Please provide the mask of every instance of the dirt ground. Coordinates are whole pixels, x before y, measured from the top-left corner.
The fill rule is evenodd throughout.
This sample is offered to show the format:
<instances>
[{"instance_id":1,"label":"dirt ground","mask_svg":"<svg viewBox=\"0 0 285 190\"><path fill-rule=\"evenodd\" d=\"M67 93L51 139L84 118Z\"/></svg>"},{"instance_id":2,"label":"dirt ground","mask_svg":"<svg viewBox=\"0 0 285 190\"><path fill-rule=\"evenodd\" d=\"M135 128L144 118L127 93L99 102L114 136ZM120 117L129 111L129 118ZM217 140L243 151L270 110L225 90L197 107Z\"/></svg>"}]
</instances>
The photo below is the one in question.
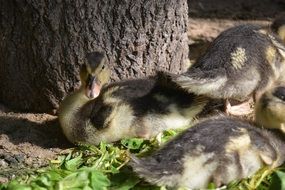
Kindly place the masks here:
<instances>
[{"instance_id":1,"label":"dirt ground","mask_svg":"<svg viewBox=\"0 0 285 190\"><path fill-rule=\"evenodd\" d=\"M0 106L0 170L0 183L5 182L16 175L20 174L29 170L47 165L50 159L54 159L61 150L68 148L72 146L66 139L61 132L56 116L45 114L14 113L9 111L2 106Z\"/></svg>"},{"instance_id":2,"label":"dirt ground","mask_svg":"<svg viewBox=\"0 0 285 190\"><path fill-rule=\"evenodd\" d=\"M15 113L5 107L0 105L0 183L8 180L30 168L38 168L46 165L50 159L54 159L59 152L72 146L63 135L60 129L56 116L44 114ZM207 47L212 40L222 31L230 27L243 23L254 23L268 26L273 18L280 12L285 10L285 0L261 0L255 1L241 0L237 1L223 0L189 0L189 31L188 29L190 53L188 54L193 62Z\"/></svg>"}]
</instances>

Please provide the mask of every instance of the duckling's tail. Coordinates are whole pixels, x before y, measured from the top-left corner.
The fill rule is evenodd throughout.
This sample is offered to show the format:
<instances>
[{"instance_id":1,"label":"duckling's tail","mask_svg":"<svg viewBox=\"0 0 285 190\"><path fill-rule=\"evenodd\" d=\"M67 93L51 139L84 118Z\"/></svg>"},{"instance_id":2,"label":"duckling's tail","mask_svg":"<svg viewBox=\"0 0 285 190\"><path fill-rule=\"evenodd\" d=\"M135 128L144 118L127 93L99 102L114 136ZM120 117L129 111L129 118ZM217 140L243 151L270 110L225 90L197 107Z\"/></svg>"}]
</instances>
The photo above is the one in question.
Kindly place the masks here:
<instances>
[{"instance_id":1,"label":"duckling's tail","mask_svg":"<svg viewBox=\"0 0 285 190\"><path fill-rule=\"evenodd\" d=\"M172 186L176 186L176 181L178 181L175 176L172 175L162 168L162 165L157 162L153 157L142 158L138 158L135 156L131 155L131 160L129 164L138 175L138 176L143 178L148 182L152 184L163 185Z\"/></svg>"},{"instance_id":2,"label":"duckling's tail","mask_svg":"<svg viewBox=\"0 0 285 190\"><path fill-rule=\"evenodd\" d=\"M179 86L184 89L190 92L194 93L198 95L204 95L209 96L215 98L222 98L220 97L216 97L217 92L222 90L222 88L226 85L227 79L227 77L222 75L214 77L215 78L211 77L211 73L203 73L203 77L198 73L183 73L185 74L175 75L171 75L171 79Z\"/></svg>"}]
</instances>

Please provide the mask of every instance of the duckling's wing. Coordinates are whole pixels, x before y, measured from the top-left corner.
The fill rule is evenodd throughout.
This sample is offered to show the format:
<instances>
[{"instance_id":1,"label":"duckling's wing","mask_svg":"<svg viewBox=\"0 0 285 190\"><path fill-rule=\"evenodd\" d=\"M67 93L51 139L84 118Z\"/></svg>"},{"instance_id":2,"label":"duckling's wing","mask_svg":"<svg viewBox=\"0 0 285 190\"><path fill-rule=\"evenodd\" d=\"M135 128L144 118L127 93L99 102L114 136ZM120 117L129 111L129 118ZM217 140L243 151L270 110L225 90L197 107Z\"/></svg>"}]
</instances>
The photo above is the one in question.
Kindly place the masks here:
<instances>
[{"instance_id":1,"label":"duckling's wing","mask_svg":"<svg viewBox=\"0 0 285 190\"><path fill-rule=\"evenodd\" d=\"M214 69L210 71L202 71L197 69L195 70L191 70L184 74L178 75L172 75L172 80L178 85L190 92L200 95L204 95L212 97L214 92L221 91L224 86L226 85L227 81L227 77L224 71L225 70L219 69L221 70Z\"/></svg>"},{"instance_id":2,"label":"duckling's wing","mask_svg":"<svg viewBox=\"0 0 285 190\"><path fill-rule=\"evenodd\" d=\"M148 94L153 88L155 84L155 80L154 80L150 78L146 78L142 79L134 79L121 81L109 84L109 85L104 88L102 94L109 97L116 98L123 100L130 100L144 96Z\"/></svg>"}]
</instances>

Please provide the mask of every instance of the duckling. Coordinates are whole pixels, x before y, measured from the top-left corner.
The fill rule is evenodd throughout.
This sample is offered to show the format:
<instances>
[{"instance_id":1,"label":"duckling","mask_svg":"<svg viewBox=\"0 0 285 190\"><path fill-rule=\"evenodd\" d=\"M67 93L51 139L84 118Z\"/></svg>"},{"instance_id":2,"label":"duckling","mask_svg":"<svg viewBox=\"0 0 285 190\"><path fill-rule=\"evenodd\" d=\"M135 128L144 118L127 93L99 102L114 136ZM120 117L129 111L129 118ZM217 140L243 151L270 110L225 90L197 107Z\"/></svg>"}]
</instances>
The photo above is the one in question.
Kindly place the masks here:
<instances>
[{"instance_id":1,"label":"duckling","mask_svg":"<svg viewBox=\"0 0 285 190\"><path fill-rule=\"evenodd\" d=\"M110 73L109 69L105 68L106 59L103 53L99 52L94 52L87 55L87 57L89 64L83 65L80 71L80 78L81 84L80 88L63 99L63 100L60 104L58 112L58 118L63 132L68 139L72 142L76 135L81 133L79 127L77 132L76 130L76 125L81 123L83 121L75 117L80 117L81 112L79 110L86 104L91 100L99 96L101 90L104 85L109 81L110 77Z\"/></svg>"},{"instance_id":2,"label":"duckling","mask_svg":"<svg viewBox=\"0 0 285 190\"><path fill-rule=\"evenodd\" d=\"M74 143L78 142L92 144L96 145L102 141L107 142L113 142L125 138L135 137L150 138L156 135L163 130L182 128L189 125L195 116L201 112L208 102L208 98L206 98L189 93L171 83L171 80L165 76L163 72L159 72L156 76L143 79L138 79L128 80L107 84L110 77L110 72L104 54L96 52L87 56L88 62L83 67L80 72L80 77L82 84L80 89L69 95L62 101L59 110L59 120L64 133L69 140Z\"/></svg>"},{"instance_id":3,"label":"duckling","mask_svg":"<svg viewBox=\"0 0 285 190\"><path fill-rule=\"evenodd\" d=\"M281 41L282 39L284 43L285 41L285 12L284 12L280 14L276 17L271 26L272 31L276 33L281 39Z\"/></svg>"},{"instance_id":4,"label":"duckling","mask_svg":"<svg viewBox=\"0 0 285 190\"><path fill-rule=\"evenodd\" d=\"M276 35L265 29L259 26L245 24L228 29L220 34L211 44L205 53L190 67L186 73L179 75L172 75L173 81L183 88L193 93L200 95L204 95L213 98L226 99L227 112L234 115L239 115L250 112L250 109L241 110L239 109L231 109L230 100L234 100L240 102L248 101L253 94L255 99L277 79L284 76L285 70L285 48L281 41ZM248 108L248 104L242 104L240 108Z\"/></svg>"},{"instance_id":5,"label":"duckling","mask_svg":"<svg viewBox=\"0 0 285 190\"><path fill-rule=\"evenodd\" d=\"M285 160L285 142L284 127L285 119L284 115L285 111L285 85L278 86L267 92L258 100L262 106L256 109L256 114L258 119L258 123L269 128L267 129L260 128L261 126L238 119L233 117L221 115L205 119L183 132L173 140L169 142L159 150L148 157L138 158L133 155L130 164L138 175L153 184L178 188L179 187L193 189L207 188L208 184L212 182L218 186L225 185L232 181L238 180L252 176L258 170L263 166L267 166L273 168L280 166ZM264 115L273 116L273 118L267 117L260 119L259 115L264 116Z\"/></svg>"}]
</instances>

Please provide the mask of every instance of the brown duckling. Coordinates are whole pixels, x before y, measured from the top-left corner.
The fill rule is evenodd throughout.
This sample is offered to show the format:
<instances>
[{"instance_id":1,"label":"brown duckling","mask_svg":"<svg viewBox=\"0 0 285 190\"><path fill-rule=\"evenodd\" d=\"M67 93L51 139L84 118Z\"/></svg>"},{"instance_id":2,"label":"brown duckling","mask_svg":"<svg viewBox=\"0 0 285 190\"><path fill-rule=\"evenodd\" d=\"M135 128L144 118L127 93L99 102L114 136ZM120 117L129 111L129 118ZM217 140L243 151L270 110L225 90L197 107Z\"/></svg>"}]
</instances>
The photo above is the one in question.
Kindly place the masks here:
<instances>
[{"instance_id":1,"label":"brown duckling","mask_svg":"<svg viewBox=\"0 0 285 190\"><path fill-rule=\"evenodd\" d=\"M189 93L178 87L167 78L163 73L159 73L154 77L143 79L129 80L108 84L110 76L110 71L107 65L105 56L101 53L96 52L88 55L88 62L83 67L80 72L80 76L82 84L79 90L67 96L62 102L59 109L59 120L64 133L71 142L75 143L82 142L96 145L102 141L107 142L113 142L125 138L136 137L151 138L164 130L181 128L189 125L195 116L200 113L208 102L208 98L206 98Z\"/></svg>"},{"instance_id":2,"label":"brown duckling","mask_svg":"<svg viewBox=\"0 0 285 190\"><path fill-rule=\"evenodd\" d=\"M255 99L267 88L271 86L272 82L285 75L285 48L280 39L273 33L259 26L247 24L233 27L221 33L211 44L205 53L190 67L186 73L179 75L172 75L173 81L183 88L193 93L200 95L205 95L212 98L231 100L242 102L249 100L253 94ZM227 100L227 112L236 115L241 115L249 113L250 109L242 110L236 108L231 109L231 106ZM247 104L242 104L240 108L248 108Z\"/></svg>"},{"instance_id":3,"label":"brown duckling","mask_svg":"<svg viewBox=\"0 0 285 190\"><path fill-rule=\"evenodd\" d=\"M253 124L236 118L224 116L218 116L203 120L191 128L188 129L150 156L142 158L132 157L130 164L136 173L150 183L160 185L172 187L179 187L193 189L207 188L208 184L212 182L218 186L225 185L232 181L249 177L264 166L268 166L272 168L280 166L285 160L285 139L284 131L279 131L284 128L285 119L284 115L285 111L285 85L275 87L271 90L265 93L259 101L260 107L256 109L257 122L269 128L278 128L276 129L263 129ZM260 119L259 115L264 116L270 115L274 118L267 117Z\"/></svg>"}]
</instances>

